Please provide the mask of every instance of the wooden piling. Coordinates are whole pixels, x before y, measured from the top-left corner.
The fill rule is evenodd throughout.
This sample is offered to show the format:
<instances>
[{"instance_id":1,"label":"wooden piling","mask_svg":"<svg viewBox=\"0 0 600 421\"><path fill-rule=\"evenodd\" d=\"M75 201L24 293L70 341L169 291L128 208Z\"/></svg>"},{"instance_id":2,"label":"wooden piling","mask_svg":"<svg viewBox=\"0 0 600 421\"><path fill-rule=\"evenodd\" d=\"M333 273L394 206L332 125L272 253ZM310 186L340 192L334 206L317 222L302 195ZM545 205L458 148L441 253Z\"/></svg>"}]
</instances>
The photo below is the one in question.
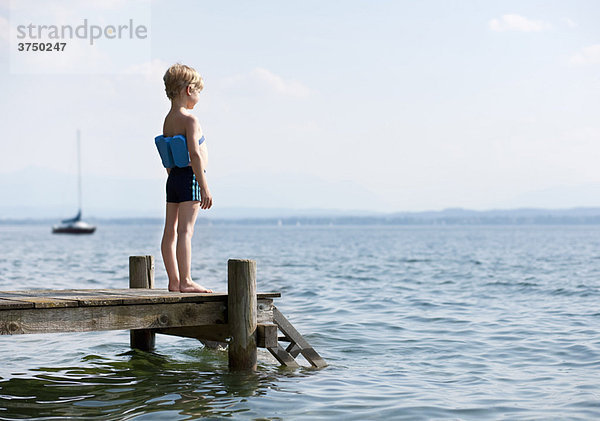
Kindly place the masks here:
<instances>
[{"instance_id":1,"label":"wooden piling","mask_svg":"<svg viewBox=\"0 0 600 421\"><path fill-rule=\"evenodd\" d=\"M154 257L150 255L145 256L129 256L129 288L141 288L150 289L154 288ZM146 351L150 351L154 349L155 345L155 331L151 329L139 329L130 331L130 347Z\"/></svg>"},{"instance_id":2,"label":"wooden piling","mask_svg":"<svg viewBox=\"0 0 600 421\"><path fill-rule=\"evenodd\" d=\"M233 370L255 370L257 363L257 341L256 337L257 321L256 271L256 261L244 259L228 259L228 320L230 337L229 348L229 367Z\"/></svg>"}]
</instances>

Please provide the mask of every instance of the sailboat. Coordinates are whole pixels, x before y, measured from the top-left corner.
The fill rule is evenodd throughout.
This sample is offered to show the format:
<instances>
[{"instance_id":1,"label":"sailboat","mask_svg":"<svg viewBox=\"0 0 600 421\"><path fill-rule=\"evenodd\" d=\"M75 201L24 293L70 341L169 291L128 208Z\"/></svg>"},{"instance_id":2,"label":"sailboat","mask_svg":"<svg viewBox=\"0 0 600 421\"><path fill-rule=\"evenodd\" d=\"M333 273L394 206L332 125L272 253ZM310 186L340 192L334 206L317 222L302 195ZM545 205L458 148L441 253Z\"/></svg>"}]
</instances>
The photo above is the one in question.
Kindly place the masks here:
<instances>
[{"instance_id":1,"label":"sailboat","mask_svg":"<svg viewBox=\"0 0 600 421\"><path fill-rule=\"evenodd\" d=\"M68 234L91 234L95 232L96 226L91 225L81 219L82 213L82 194L81 171L81 158L80 135L80 131L77 129L77 142L78 164L78 197L79 211L75 217L68 219L62 220L60 224L52 226L52 232L57 234L61 233Z\"/></svg>"}]
</instances>

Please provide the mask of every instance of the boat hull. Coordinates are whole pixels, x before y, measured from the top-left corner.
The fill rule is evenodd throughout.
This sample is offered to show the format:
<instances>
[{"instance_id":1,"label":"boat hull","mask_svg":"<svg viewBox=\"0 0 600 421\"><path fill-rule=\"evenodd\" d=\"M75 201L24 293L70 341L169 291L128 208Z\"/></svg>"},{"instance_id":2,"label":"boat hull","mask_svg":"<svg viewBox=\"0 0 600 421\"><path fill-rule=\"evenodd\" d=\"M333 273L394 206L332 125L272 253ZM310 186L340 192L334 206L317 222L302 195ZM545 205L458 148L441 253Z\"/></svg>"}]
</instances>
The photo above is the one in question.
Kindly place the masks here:
<instances>
[{"instance_id":1,"label":"boat hull","mask_svg":"<svg viewBox=\"0 0 600 421\"><path fill-rule=\"evenodd\" d=\"M96 227L83 222L79 221L73 224L68 224L53 226L52 233L59 234L90 234L95 233Z\"/></svg>"},{"instance_id":2,"label":"boat hull","mask_svg":"<svg viewBox=\"0 0 600 421\"><path fill-rule=\"evenodd\" d=\"M52 229L52 232L56 234L90 234L94 233L96 229L95 227L87 228L83 228L63 227L56 227Z\"/></svg>"}]
</instances>

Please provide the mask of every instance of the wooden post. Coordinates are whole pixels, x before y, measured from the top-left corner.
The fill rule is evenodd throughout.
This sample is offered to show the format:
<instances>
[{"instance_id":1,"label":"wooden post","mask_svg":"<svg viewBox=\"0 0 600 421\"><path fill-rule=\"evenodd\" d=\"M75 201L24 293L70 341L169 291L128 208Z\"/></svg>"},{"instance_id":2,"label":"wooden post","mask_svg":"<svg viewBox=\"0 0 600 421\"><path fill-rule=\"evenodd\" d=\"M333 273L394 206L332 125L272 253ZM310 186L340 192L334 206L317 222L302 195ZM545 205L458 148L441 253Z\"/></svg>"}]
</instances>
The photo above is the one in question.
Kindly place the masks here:
<instances>
[{"instance_id":1,"label":"wooden post","mask_svg":"<svg viewBox=\"0 0 600 421\"><path fill-rule=\"evenodd\" d=\"M257 342L256 338L257 318L256 273L256 262L252 260L240 259L228 259L228 321L231 339L228 353L230 370L255 370L257 363Z\"/></svg>"},{"instance_id":2,"label":"wooden post","mask_svg":"<svg viewBox=\"0 0 600 421\"><path fill-rule=\"evenodd\" d=\"M154 257L150 255L145 256L129 256L129 288L141 288L152 289L154 286ZM146 351L150 351L154 349L155 343L155 332L151 329L130 330L130 347Z\"/></svg>"}]
</instances>

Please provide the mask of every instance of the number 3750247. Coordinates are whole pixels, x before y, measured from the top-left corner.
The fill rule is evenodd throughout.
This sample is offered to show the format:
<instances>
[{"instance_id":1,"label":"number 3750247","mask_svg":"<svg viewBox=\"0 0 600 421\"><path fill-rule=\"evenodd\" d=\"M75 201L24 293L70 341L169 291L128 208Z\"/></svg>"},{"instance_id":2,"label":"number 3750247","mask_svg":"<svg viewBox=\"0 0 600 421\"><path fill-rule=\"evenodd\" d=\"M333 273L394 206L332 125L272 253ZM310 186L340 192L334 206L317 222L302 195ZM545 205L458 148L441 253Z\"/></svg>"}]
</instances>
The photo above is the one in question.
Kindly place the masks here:
<instances>
[{"instance_id":1,"label":"number 3750247","mask_svg":"<svg viewBox=\"0 0 600 421\"><path fill-rule=\"evenodd\" d=\"M39 43L36 42L32 43L18 43L17 47L18 51L64 51L67 43L58 43L60 42L52 43L49 42L45 43Z\"/></svg>"}]
</instances>

